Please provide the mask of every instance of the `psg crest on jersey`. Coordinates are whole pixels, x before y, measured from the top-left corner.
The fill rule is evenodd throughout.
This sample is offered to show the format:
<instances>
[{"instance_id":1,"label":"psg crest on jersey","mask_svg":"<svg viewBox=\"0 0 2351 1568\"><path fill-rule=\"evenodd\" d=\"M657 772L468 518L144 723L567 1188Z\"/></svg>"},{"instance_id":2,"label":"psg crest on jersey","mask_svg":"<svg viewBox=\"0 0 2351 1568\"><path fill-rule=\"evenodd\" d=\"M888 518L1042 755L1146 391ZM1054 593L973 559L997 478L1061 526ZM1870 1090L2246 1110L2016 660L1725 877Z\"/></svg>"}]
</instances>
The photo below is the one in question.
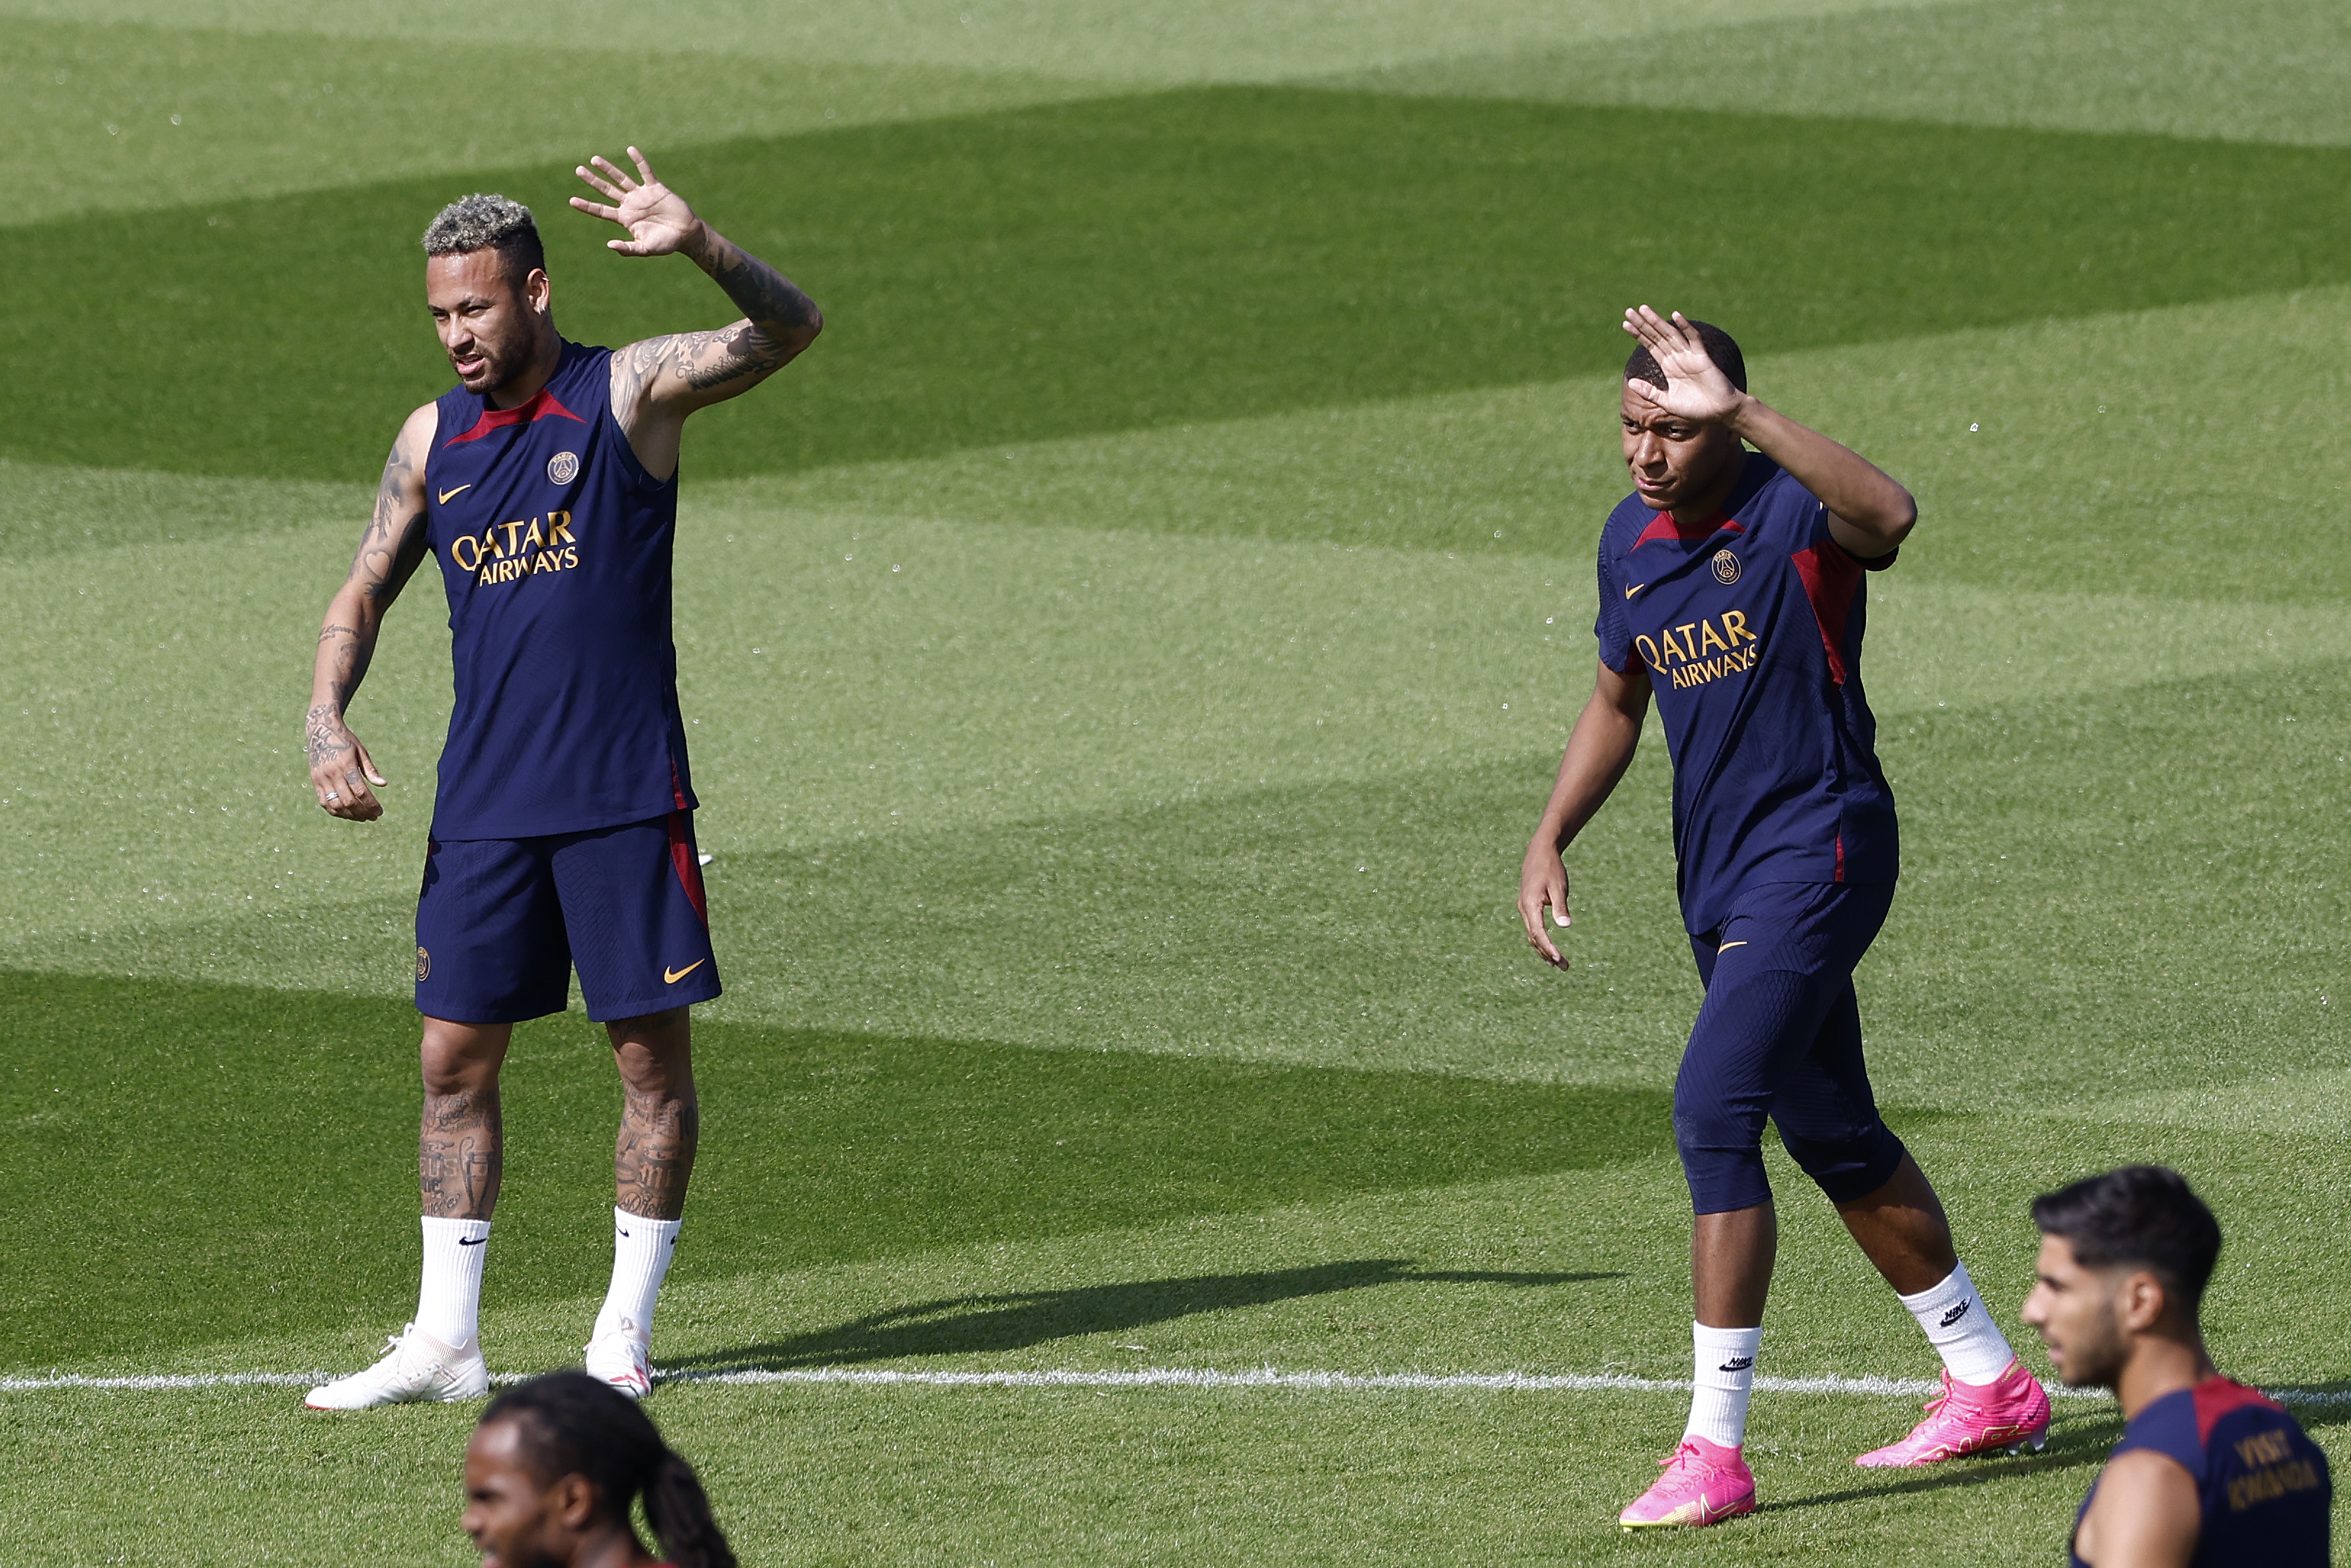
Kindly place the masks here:
<instances>
[{"instance_id":1,"label":"psg crest on jersey","mask_svg":"<svg viewBox=\"0 0 2351 1568\"><path fill-rule=\"evenodd\" d=\"M580 467L578 454L563 450L549 459L547 468L549 480L557 486L569 485L576 476Z\"/></svg>"},{"instance_id":2,"label":"psg crest on jersey","mask_svg":"<svg viewBox=\"0 0 2351 1568\"><path fill-rule=\"evenodd\" d=\"M1712 559L1711 567L1713 573L1719 581L1726 585L1733 584L1739 580L1740 569L1739 560L1729 550L1719 550Z\"/></svg>"}]
</instances>

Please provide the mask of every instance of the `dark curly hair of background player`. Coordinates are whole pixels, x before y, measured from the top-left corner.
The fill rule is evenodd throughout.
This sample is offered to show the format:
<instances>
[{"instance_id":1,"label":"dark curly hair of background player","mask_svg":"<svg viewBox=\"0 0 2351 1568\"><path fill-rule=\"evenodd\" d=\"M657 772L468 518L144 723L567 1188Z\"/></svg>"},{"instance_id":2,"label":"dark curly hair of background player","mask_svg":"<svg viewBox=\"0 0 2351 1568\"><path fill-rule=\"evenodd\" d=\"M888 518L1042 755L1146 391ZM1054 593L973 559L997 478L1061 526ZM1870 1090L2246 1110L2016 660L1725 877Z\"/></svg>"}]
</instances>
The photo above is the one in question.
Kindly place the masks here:
<instances>
[{"instance_id":1,"label":"dark curly hair of background player","mask_svg":"<svg viewBox=\"0 0 2351 1568\"><path fill-rule=\"evenodd\" d=\"M631 1520L632 1503L642 1497L649 1523L670 1568L736 1568L737 1559L713 1516L706 1495L692 1466L670 1448L638 1403L582 1371L544 1375L505 1391L486 1406L468 1449L466 1528L486 1550L509 1544L494 1539L508 1529L533 1537L521 1544L540 1561L566 1561L621 1532L643 1553ZM576 1479L592 1487L592 1500L580 1497Z\"/></svg>"}]
</instances>

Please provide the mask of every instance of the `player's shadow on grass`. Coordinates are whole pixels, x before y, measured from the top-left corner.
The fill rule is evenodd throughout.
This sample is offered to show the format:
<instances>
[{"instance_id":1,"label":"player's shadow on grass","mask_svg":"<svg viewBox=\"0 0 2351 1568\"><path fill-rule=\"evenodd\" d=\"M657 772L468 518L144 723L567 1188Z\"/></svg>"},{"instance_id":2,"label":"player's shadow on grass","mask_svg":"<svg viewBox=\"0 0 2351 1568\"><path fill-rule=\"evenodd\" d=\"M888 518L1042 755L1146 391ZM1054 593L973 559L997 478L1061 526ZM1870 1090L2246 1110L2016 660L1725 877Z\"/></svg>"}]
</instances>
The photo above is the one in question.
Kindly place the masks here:
<instances>
[{"instance_id":1,"label":"player's shadow on grass","mask_svg":"<svg viewBox=\"0 0 2351 1568\"><path fill-rule=\"evenodd\" d=\"M679 1358L664 1358L664 1365L683 1368L753 1367L778 1369L935 1355L1000 1353L1083 1334L1137 1331L1147 1326L1206 1312L1255 1306L1397 1283L1495 1284L1527 1288L1620 1278L1616 1273L1415 1270L1405 1260L1365 1260L1243 1274L1208 1275L1008 1294L952 1297L893 1309L790 1338Z\"/></svg>"},{"instance_id":2,"label":"player's shadow on grass","mask_svg":"<svg viewBox=\"0 0 2351 1568\"><path fill-rule=\"evenodd\" d=\"M2014 1457L1996 1456L1946 1462L1921 1473L1913 1470L1889 1473L1901 1478L1762 1503L1754 1511L1760 1514L1838 1505L1916 1493L1982 1485L2013 1478L2042 1475L2103 1465L2123 1427L2113 1406L2059 1415L2053 1420L2049 1447L2040 1453ZM1887 1471L1856 1473L1886 1475Z\"/></svg>"}]
</instances>

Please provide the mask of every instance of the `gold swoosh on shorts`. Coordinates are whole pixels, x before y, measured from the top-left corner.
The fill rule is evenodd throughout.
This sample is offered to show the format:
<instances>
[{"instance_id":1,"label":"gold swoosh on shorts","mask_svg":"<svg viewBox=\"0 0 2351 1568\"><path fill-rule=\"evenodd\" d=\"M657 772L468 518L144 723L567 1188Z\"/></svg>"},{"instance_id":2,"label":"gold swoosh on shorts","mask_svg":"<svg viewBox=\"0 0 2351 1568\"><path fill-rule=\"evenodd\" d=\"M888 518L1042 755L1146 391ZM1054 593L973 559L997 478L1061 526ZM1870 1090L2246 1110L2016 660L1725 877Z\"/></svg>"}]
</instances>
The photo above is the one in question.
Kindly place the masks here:
<instances>
[{"instance_id":1,"label":"gold swoosh on shorts","mask_svg":"<svg viewBox=\"0 0 2351 1568\"><path fill-rule=\"evenodd\" d=\"M1748 939L1741 939L1720 944L1717 949L1718 954L1737 946L1748 945Z\"/></svg>"},{"instance_id":2,"label":"gold swoosh on shorts","mask_svg":"<svg viewBox=\"0 0 2351 1568\"><path fill-rule=\"evenodd\" d=\"M469 483L438 494L438 504L446 505L452 497L474 486Z\"/></svg>"},{"instance_id":3,"label":"gold swoosh on shorts","mask_svg":"<svg viewBox=\"0 0 2351 1568\"><path fill-rule=\"evenodd\" d=\"M1646 586L1645 583L1633 585L1625 590L1625 598L1628 600Z\"/></svg>"},{"instance_id":4,"label":"gold swoosh on shorts","mask_svg":"<svg viewBox=\"0 0 2351 1568\"><path fill-rule=\"evenodd\" d=\"M674 984L703 966L708 959L696 961L682 969L671 969L664 967L664 984Z\"/></svg>"}]
</instances>

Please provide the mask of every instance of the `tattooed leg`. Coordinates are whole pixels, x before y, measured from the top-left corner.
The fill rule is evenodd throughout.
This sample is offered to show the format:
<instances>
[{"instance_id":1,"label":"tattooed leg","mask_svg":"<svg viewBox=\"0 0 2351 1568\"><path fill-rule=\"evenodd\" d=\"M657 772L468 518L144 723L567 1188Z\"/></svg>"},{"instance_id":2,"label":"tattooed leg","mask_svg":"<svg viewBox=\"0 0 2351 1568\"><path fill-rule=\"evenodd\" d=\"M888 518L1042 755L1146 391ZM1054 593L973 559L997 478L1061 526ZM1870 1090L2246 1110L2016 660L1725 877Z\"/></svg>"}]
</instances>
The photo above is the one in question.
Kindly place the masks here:
<instances>
[{"instance_id":1,"label":"tattooed leg","mask_svg":"<svg viewBox=\"0 0 2351 1568\"><path fill-rule=\"evenodd\" d=\"M691 1067L689 1013L684 1008L608 1025L623 1085L623 1106L615 1157L616 1205L628 1212L661 1220L680 1218L698 1142L699 1114Z\"/></svg>"},{"instance_id":2,"label":"tattooed leg","mask_svg":"<svg viewBox=\"0 0 2351 1568\"><path fill-rule=\"evenodd\" d=\"M512 1031L509 1025L470 1025L427 1018L423 1049L424 1090L419 1162L423 1212L428 1217L487 1220L493 1213L502 1176L503 1147L498 1072Z\"/></svg>"}]
</instances>

